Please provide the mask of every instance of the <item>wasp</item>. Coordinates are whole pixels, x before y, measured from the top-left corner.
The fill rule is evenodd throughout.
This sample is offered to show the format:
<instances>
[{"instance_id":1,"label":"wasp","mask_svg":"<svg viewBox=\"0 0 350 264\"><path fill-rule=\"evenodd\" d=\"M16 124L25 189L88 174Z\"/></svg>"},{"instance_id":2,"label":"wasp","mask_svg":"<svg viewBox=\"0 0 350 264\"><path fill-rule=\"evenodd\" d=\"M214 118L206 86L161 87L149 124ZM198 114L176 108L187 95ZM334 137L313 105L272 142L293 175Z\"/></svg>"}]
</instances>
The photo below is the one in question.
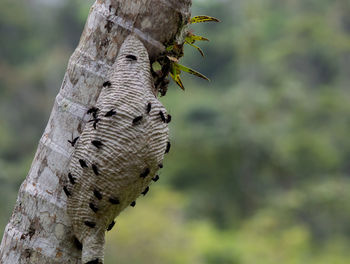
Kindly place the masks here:
<instances>
[{"instance_id":1,"label":"wasp","mask_svg":"<svg viewBox=\"0 0 350 264\"><path fill-rule=\"evenodd\" d=\"M150 172L150 169L148 168L146 168L140 175L141 178L144 178L148 176Z\"/></svg>"},{"instance_id":2,"label":"wasp","mask_svg":"<svg viewBox=\"0 0 350 264\"><path fill-rule=\"evenodd\" d=\"M95 224L97 223L89 221L85 221L84 224L89 227L92 228L93 228L97 225Z\"/></svg>"},{"instance_id":3,"label":"wasp","mask_svg":"<svg viewBox=\"0 0 350 264\"><path fill-rule=\"evenodd\" d=\"M142 120L143 116L138 116L134 118L132 122L133 126L134 125L140 124L138 123Z\"/></svg>"},{"instance_id":4,"label":"wasp","mask_svg":"<svg viewBox=\"0 0 350 264\"><path fill-rule=\"evenodd\" d=\"M103 83L103 87L110 87L112 85L110 81L107 81Z\"/></svg>"},{"instance_id":5,"label":"wasp","mask_svg":"<svg viewBox=\"0 0 350 264\"><path fill-rule=\"evenodd\" d=\"M67 186L64 186L63 189L67 197L71 196L71 194L68 189Z\"/></svg>"},{"instance_id":6,"label":"wasp","mask_svg":"<svg viewBox=\"0 0 350 264\"><path fill-rule=\"evenodd\" d=\"M112 221L110 225L109 223L109 227L108 225L107 230L108 231L112 230L113 226L114 228L115 222L116 221Z\"/></svg>"},{"instance_id":7,"label":"wasp","mask_svg":"<svg viewBox=\"0 0 350 264\"><path fill-rule=\"evenodd\" d=\"M70 184L75 184L75 179L70 172L69 174L68 172L68 177L70 182L72 183Z\"/></svg>"},{"instance_id":8,"label":"wasp","mask_svg":"<svg viewBox=\"0 0 350 264\"><path fill-rule=\"evenodd\" d=\"M92 164L92 169L95 175L98 176L99 175L99 171L97 166L94 164Z\"/></svg>"},{"instance_id":9,"label":"wasp","mask_svg":"<svg viewBox=\"0 0 350 264\"><path fill-rule=\"evenodd\" d=\"M149 102L147 105L146 109L146 113L149 114L151 110L152 106L153 105Z\"/></svg>"},{"instance_id":10,"label":"wasp","mask_svg":"<svg viewBox=\"0 0 350 264\"><path fill-rule=\"evenodd\" d=\"M153 178L151 179L155 182L157 182L159 180L159 176L157 175Z\"/></svg>"},{"instance_id":11,"label":"wasp","mask_svg":"<svg viewBox=\"0 0 350 264\"><path fill-rule=\"evenodd\" d=\"M92 119L87 122L90 122L88 123L93 122L93 126L95 130L96 128L97 123L101 120L99 118L95 118L93 119Z\"/></svg>"},{"instance_id":12,"label":"wasp","mask_svg":"<svg viewBox=\"0 0 350 264\"><path fill-rule=\"evenodd\" d=\"M145 190L140 194L143 194L145 196L148 192L149 191L149 187L147 186Z\"/></svg>"},{"instance_id":13,"label":"wasp","mask_svg":"<svg viewBox=\"0 0 350 264\"><path fill-rule=\"evenodd\" d=\"M116 113L117 112L113 109L109 111L105 114L105 117L109 117L115 115Z\"/></svg>"},{"instance_id":14,"label":"wasp","mask_svg":"<svg viewBox=\"0 0 350 264\"><path fill-rule=\"evenodd\" d=\"M72 145L70 146L74 147L76 143L79 138L79 136L77 137L73 139L73 138L72 136L72 140L68 140L68 142Z\"/></svg>"},{"instance_id":15,"label":"wasp","mask_svg":"<svg viewBox=\"0 0 350 264\"><path fill-rule=\"evenodd\" d=\"M109 202L112 204L120 204L120 201L116 198L109 198Z\"/></svg>"},{"instance_id":16,"label":"wasp","mask_svg":"<svg viewBox=\"0 0 350 264\"><path fill-rule=\"evenodd\" d=\"M88 262L85 264L100 264L101 263L99 259L98 258L96 259Z\"/></svg>"},{"instance_id":17,"label":"wasp","mask_svg":"<svg viewBox=\"0 0 350 264\"><path fill-rule=\"evenodd\" d=\"M132 60L136 61L137 59L137 57L133 55L126 55L126 58Z\"/></svg>"},{"instance_id":18,"label":"wasp","mask_svg":"<svg viewBox=\"0 0 350 264\"><path fill-rule=\"evenodd\" d=\"M160 114L161 120L165 123L166 123L166 119L163 112L161 111L159 111L159 116Z\"/></svg>"},{"instance_id":19,"label":"wasp","mask_svg":"<svg viewBox=\"0 0 350 264\"><path fill-rule=\"evenodd\" d=\"M92 144L93 145L98 149L100 149L103 145L104 144L100 141L98 140L95 140L91 141Z\"/></svg>"},{"instance_id":20,"label":"wasp","mask_svg":"<svg viewBox=\"0 0 350 264\"><path fill-rule=\"evenodd\" d=\"M92 114L93 118L96 119L97 118L97 114L99 110L98 108L94 107L90 108L87 112L87 114Z\"/></svg>"},{"instance_id":21,"label":"wasp","mask_svg":"<svg viewBox=\"0 0 350 264\"><path fill-rule=\"evenodd\" d=\"M87 168L88 167L85 161L81 159L79 159L79 162L82 168Z\"/></svg>"},{"instance_id":22,"label":"wasp","mask_svg":"<svg viewBox=\"0 0 350 264\"><path fill-rule=\"evenodd\" d=\"M165 154L169 153L171 145L171 143L169 142L167 142L166 151L165 149Z\"/></svg>"},{"instance_id":23,"label":"wasp","mask_svg":"<svg viewBox=\"0 0 350 264\"><path fill-rule=\"evenodd\" d=\"M103 199L102 198L102 195L99 191L95 189L93 192L95 197L99 200Z\"/></svg>"},{"instance_id":24,"label":"wasp","mask_svg":"<svg viewBox=\"0 0 350 264\"><path fill-rule=\"evenodd\" d=\"M97 213L98 209L93 203L89 203L89 206L92 211L96 213Z\"/></svg>"},{"instance_id":25,"label":"wasp","mask_svg":"<svg viewBox=\"0 0 350 264\"><path fill-rule=\"evenodd\" d=\"M170 123L172 118L172 117L169 113L168 116L166 120L166 123Z\"/></svg>"}]
</instances>

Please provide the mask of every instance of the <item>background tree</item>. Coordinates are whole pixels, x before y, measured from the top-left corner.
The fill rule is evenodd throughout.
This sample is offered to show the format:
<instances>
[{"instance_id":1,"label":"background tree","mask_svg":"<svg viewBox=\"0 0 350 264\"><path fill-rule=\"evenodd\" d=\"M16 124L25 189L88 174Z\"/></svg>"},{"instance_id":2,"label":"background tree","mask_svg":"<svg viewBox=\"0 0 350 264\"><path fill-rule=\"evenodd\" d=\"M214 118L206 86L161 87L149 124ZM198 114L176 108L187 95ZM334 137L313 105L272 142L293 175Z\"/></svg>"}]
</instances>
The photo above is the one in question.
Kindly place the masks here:
<instances>
[{"instance_id":1,"label":"background tree","mask_svg":"<svg viewBox=\"0 0 350 264\"><path fill-rule=\"evenodd\" d=\"M205 54L204 60L192 46L185 50L186 55L180 63L200 71L211 79L210 83L184 74L182 79L186 89L184 93L172 83L166 96L159 98L173 116L170 126L172 149L165 161L159 180L146 197L137 201L137 208L129 208L121 214L114 229L107 233L105 264L178 264L187 263L210 264L279 264L344 264L350 259L349 205L350 109L349 74L350 64L350 2L346 0L287 0L283 2L276 0L193 0L192 16L207 14L218 18L223 22L216 24L192 25L195 33L209 38L210 42L199 43ZM1 0L0 6L0 41L0 227L4 230L13 209L18 190L28 171L66 69L67 62L78 43L92 0Z\"/></svg>"}]
</instances>

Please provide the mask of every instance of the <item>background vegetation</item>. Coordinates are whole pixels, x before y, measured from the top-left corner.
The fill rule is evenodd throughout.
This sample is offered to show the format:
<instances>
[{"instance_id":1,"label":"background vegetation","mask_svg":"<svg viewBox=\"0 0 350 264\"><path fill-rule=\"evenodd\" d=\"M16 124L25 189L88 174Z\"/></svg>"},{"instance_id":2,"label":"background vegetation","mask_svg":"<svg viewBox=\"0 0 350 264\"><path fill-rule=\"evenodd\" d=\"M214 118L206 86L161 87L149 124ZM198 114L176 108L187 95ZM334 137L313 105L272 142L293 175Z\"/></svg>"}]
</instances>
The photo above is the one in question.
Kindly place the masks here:
<instances>
[{"instance_id":1,"label":"background vegetation","mask_svg":"<svg viewBox=\"0 0 350 264\"><path fill-rule=\"evenodd\" d=\"M204 60L194 48L187 49L182 63L197 69L212 79L210 83L190 77L184 79L185 93L172 84L162 101L173 116L171 127L172 149L166 160L159 183L152 185L149 195L138 200L136 208L128 208L118 219L117 226L108 236L106 263L165 264L189 263L200 264L343 264L350 260L350 162L350 91L350 2L346 0L249 0L225 0L217 1L193 0L193 15L207 14L220 18L223 23L192 26L196 33L209 37L212 42L200 44L206 54ZM46 124L69 58L77 44L92 0L48 1L1 0L0 6L0 153L0 230L4 229L13 208L19 187L28 172L40 137Z\"/></svg>"}]
</instances>

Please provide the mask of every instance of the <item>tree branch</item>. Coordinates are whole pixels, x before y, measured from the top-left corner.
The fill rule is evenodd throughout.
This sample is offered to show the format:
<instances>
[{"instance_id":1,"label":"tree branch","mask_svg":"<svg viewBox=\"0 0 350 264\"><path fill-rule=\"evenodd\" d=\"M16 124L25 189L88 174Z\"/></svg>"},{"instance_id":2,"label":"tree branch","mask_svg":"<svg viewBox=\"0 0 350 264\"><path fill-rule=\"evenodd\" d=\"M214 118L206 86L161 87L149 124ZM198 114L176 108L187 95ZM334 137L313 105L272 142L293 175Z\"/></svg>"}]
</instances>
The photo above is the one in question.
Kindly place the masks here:
<instances>
[{"instance_id":1,"label":"tree branch","mask_svg":"<svg viewBox=\"0 0 350 264\"><path fill-rule=\"evenodd\" d=\"M89 107L95 104L106 76L114 62L120 47L127 35L133 32L143 41L150 55L150 60L155 60L164 50L164 45L174 40L182 25L189 21L191 0L135 0L131 1L117 0L97 0L92 7L78 46L69 61L67 69L60 91L56 98L52 112L46 128L41 139L30 170L27 177L20 188L16 204L11 219L6 227L0 249L0 263L81 263L81 252L74 243L71 224L66 213L66 198L62 188L63 180L67 173L67 168L73 149L67 140L80 135L87 120L86 112Z\"/></svg>"}]
</instances>

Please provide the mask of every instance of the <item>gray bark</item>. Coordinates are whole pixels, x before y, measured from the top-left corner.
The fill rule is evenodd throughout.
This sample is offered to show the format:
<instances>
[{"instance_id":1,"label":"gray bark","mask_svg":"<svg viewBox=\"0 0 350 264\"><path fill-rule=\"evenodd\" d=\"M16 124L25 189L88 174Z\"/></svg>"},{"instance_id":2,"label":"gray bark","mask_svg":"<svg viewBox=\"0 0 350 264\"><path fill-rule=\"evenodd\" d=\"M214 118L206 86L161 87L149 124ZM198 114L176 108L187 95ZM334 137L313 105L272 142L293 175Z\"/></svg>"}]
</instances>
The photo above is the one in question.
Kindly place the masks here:
<instances>
[{"instance_id":1,"label":"gray bark","mask_svg":"<svg viewBox=\"0 0 350 264\"><path fill-rule=\"evenodd\" d=\"M67 69L60 91L56 98L52 112L46 128L42 136L30 170L26 179L21 185L16 203L11 219L6 227L0 248L0 261L5 264L30 263L81 263L81 251L74 244L71 222L66 213L66 197L62 189L64 180L67 174L68 166L73 150L67 139L80 135L88 118L85 111L96 103L103 83L115 60L120 46L128 35L133 31L144 43L150 56L151 61L156 59L164 50L164 44L172 42L179 31L182 24L186 23L190 15L189 9L192 0L97 0L91 10L78 46L69 61Z\"/></svg>"}]
</instances>

